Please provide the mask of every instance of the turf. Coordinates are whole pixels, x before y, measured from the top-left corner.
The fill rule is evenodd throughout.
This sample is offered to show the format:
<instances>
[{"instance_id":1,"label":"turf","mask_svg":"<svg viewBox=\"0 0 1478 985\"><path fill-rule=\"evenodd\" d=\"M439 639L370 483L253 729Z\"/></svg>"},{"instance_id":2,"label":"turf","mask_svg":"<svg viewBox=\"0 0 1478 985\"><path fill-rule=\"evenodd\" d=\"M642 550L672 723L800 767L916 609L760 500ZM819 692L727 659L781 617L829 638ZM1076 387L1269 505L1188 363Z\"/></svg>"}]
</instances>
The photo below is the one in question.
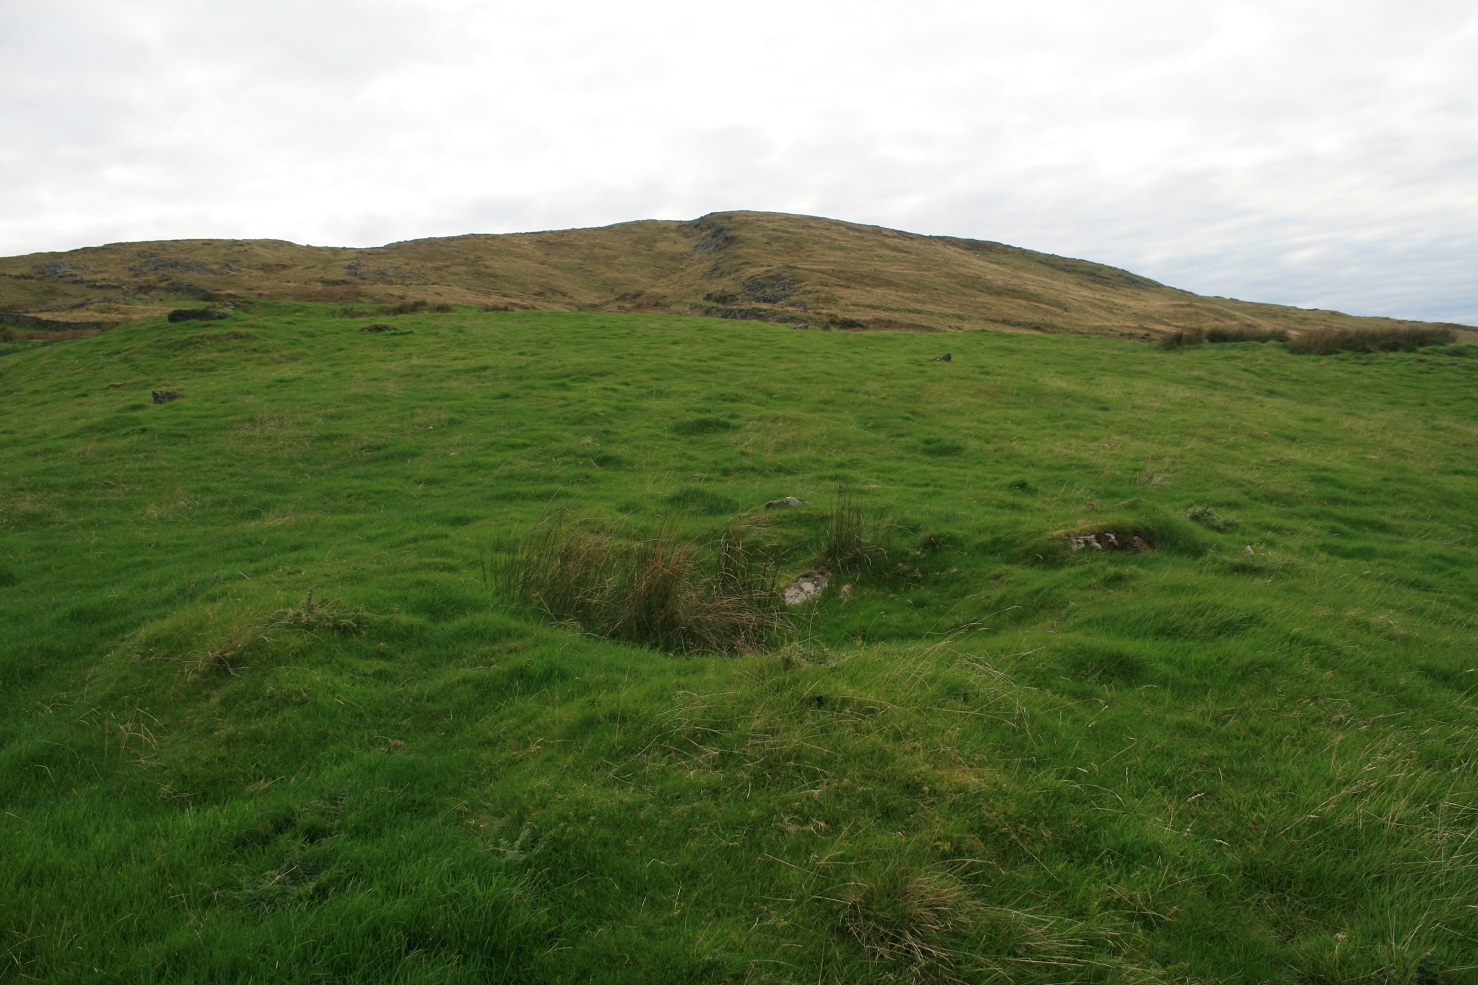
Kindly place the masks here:
<instances>
[{"instance_id":1,"label":"turf","mask_svg":"<svg viewBox=\"0 0 1478 985\"><path fill-rule=\"evenodd\" d=\"M0 707L0 975L51 981L750 982L960 981L1465 982L1478 970L1478 780L1474 774L1478 579L1471 505L1478 471L1478 381L1471 346L1300 357L1271 342L1165 349L1104 338L987 333L941 336L803 331L760 323L647 315L459 312L396 315L394 332L367 333L333 306L263 303L220 322L167 325L162 315L57 345L0 345ZM553 515L628 544L667 534L702 547L740 530L783 581L831 560L833 581L780 638L735 654L676 652L620 641L502 591L497 571Z\"/></svg>"}]
</instances>

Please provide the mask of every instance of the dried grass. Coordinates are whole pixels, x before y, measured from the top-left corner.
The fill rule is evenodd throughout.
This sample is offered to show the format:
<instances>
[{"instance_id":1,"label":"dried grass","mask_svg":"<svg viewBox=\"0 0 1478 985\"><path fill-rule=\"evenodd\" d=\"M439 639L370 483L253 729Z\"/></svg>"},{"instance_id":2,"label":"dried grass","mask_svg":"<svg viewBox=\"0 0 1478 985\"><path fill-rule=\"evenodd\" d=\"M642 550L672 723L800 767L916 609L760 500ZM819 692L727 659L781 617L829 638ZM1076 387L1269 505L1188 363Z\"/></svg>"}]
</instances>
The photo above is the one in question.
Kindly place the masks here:
<instances>
[{"instance_id":1,"label":"dried grass","mask_svg":"<svg viewBox=\"0 0 1478 985\"><path fill-rule=\"evenodd\" d=\"M507 597L542 609L552 620L572 622L596 635L677 652L743 653L765 649L782 636L789 623L776 589L774 566L747 546L738 534L730 531L714 548L674 538L665 527L626 542L605 531L569 522L562 512L549 518L532 530L494 571L496 585Z\"/></svg>"},{"instance_id":2,"label":"dried grass","mask_svg":"<svg viewBox=\"0 0 1478 985\"><path fill-rule=\"evenodd\" d=\"M1453 331L1444 327L1426 326L1420 327L1395 326L1381 329L1347 329L1325 328L1308 330L1289 342L1289 351L1293 353L1326 355L1341 351L1366 352L1409 352L1431 345L1447 344L1453 342Z\"/></svg>"}]
</instances>

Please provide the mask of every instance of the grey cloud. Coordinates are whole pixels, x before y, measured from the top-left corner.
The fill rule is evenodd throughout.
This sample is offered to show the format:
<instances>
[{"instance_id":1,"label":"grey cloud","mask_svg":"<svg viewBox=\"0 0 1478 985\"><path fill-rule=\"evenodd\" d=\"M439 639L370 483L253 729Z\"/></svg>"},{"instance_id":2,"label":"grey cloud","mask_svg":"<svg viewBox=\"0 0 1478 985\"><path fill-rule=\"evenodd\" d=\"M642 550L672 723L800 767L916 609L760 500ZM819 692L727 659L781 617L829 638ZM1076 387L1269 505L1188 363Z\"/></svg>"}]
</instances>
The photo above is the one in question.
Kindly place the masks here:
<instances>
[{"instance_id":1,"label":"grey cloud","mask_svg":"<svg viewBox=\"0 0 1478 985\"><path fill-rule=\"evenodd\" d=\"M1114 5L1068 0L1051 12L1018 5L862 0L845 8L756 0L739 15L651 0L620 7L570 2L543 8L449 0L202 5L185 0L63 0L44 6L0 5L0 107L11 139L0 145L0 253L165 236L265 236L358 246L429 235L595 225L644 217L685 218L731 207L809 212L923 232L977 237L1108 262L1190 290L1375 313L1474 319L1474 278L1463 269L1478 236L1478 69L1467 53L1478 38L1478 14L1450 0L1416 0L1397 11L1385 3L1296 0L1209 7L1159 0Z\"/></svg>"}]
</instances>

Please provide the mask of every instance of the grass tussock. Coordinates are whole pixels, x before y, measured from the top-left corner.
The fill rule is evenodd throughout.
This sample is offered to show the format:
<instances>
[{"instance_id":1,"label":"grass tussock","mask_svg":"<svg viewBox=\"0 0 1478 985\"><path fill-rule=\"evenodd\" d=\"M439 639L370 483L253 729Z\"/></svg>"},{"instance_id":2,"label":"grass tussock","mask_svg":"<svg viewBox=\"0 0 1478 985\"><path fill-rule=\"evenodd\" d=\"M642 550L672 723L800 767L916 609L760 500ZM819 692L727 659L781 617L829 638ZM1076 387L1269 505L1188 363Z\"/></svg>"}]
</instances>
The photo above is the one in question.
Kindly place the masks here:
<instances>
[{"instance_id":1,"label":"grass tussock","mask_svg":"<svg viewBox=\"0 0 1478 985\"><path fill-rule=\"evenodd\" d=\"M1060 975L1069 969L1082 969L1082 940L1058 922L1023 911L981 904L961 878L937 865L918 870L901 861L887 864L875 877L849 885L835 900L839 905L838 927L861 946L872 961L902 973L905 980L959 983L986 980L1016 981L1042 974Z\"/></svg>"},{"instance_id":2,"label":"grass tussock","mask_svg":"<svg viewBox=\"0 0 1478 985\"><path fill-rule=\"evenodd\" d=\"M718 433L734 430L736 426L732 421L721 418L709 416L674 421L670 426L671 433L681 436L695 436Z\"/></svg>"},{"instance_id":3,"label":"grass tussock","mask_svg":"<svg viewBox=\"0 0 1478 985\"><path fill-rule=\"evenodd\" d=\"M1279 328L1272 328L1246 326L1242 327L1218 327L1207 330L1205 334L1206 342L1212 344L1246 342L1287 342L1290 336L1287 330Z\"/></svg>"},{"instance_id":4,"label":"grass tussock","mask_svg":"<svg viewBox=\"0 0 1478 985\"><path fill-rule=\"evenodd\" d=\"M498 566L494 576L499 590L510 599L539 608L556 621L572 622L594 635L675 652L745 653L766 649L783 635L787 621L776 587L774 565L731 531L710 547L691 540L679 540L662 524L653 532L626 541L605 531L570 522L560 513L535 527Z\"/></svg>"},{"instance_id":5,"label":"grass tussock","mask_svg":"<svg viewBox=\"0 0 1478 985\"><path fill-rule=\"evenodd\" d=\"M363 614L350 608L338 599L331 600L315 599L314 592L310 591L303 602L296 606L280 610L275 613L270 624L273 628L290 628L312 633L329 632L347 635L354 635L363 632Z\"/></svg>"},{"instance_id":6,"label":"grass tussock","mask_svg":"<svg viewBox=\"0 0 1478 985\"><path fill-rule=\"evenodd\" d=\"M1220 512L1209 506L1193 506L1186 511L1186 517L1193 522L1212 530L1221 532L1236 528L1240 522L1233 516Z\"/></svg>"},{"instance_id":7,"label":"grass tussock","mask_svg":"<svg viewBox=\"0 0 1478 985\"><path fill-rule=\"evenodd\" d=\"M967 956L961 940L980 907L961 883L947 874L933 871L915 872L900 863L887 866L875 879L851 885L841 899L840 927L875 959L917 970L930 969L959 981L953 974Z\"/></svg>"},{"instance_id":8,"label":"grass tussock","mask_svg":"<svg viewBox=\"0 0 1478 985\"><path fill-rule=\"evenodd\" d=\"M841 491L825 524L821 553L823 562L835 573L863 574L886 560L889 554L889 530L887 524L865 509L845 491Z\"/></svg>"},{"instance_id":9,"label":"grass tussock","mask_svg":"<svg viewBox=\"0 0 1478 985\"><path fill-rule=\"evenodd\" d=\"M27 330L17 331L7 326L0 326L0 342L32 341L55 342L86 338L101 334L107 329L98 327L51 330Z\"/></svg>"},{"instance_id":10,"label":"grass tussock","mask_svg":"<svg viewBox=\"0 0 1478 985\"><path fill-rule=\"evenodd\" d=\"M379 313L385 315L397 315L427 313L451 313L456 310L454 306L448 303L433 303L423 299L417 299L379 308Z\"/></svg>"},{"instance_id":11,"label":"grass tussock","mask_svg":"<svg viewBox=\"0 0 1478 985\"><path fill-rule=\"evenodd\" d=\"M1360 329L1321 328L1306 331L1289 342L1290 353L1325 355L1343 351L1358 352L1411 352L1427 346L1451 344L1455 338L1449 328L1434 326L1393 326L1388 328Z\"/></svg>"},{"instance_id":12,"label":"grass tussock","mask_svg":"<svg viewBox=\"0 0 1478 985\"><path fill-rule=\"evenodd\" d=\"M1181 348L1192 345L1250 342L1288 342L1291 334L1285 329L1248 326L1230 327L1220 326L1209 329L1191 328L1173 330L1160 337L1159 344L1162 348L1171 349Z\"/></svg>"}]
</instances>

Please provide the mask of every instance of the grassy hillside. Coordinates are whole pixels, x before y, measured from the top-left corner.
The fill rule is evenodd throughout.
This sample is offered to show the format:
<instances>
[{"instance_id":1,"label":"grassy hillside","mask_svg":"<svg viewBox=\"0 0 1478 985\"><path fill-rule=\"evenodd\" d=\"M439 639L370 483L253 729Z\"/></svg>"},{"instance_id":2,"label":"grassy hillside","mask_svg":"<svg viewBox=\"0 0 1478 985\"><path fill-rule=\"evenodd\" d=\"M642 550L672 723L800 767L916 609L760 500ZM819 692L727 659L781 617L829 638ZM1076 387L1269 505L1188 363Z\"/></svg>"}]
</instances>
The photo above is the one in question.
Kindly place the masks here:
<instances>
[{"instance_id":1,"label":"grassy hillside","mask_svg":"<svg viewBox=\"0 0 1478 985\"><path fill-rule=\"evenodd\" d=\"M642 221L595 229L418 240L369 249L310 247L275 241L196 240L121 244L0 260L0 309L112 324L191 301L225 302L234 298L384 304L419 301L512 309L679 313L807 325L814 328L930 330L973 329L1104 334L1144 338L1185 330L1285 331L1400 327L1411 323L1201 297L1104 265L979 241L919 235L813 217L746 212L712 214L692 222Z\"/></svg>"},{"instance_id":2,"label":"grassy hillside","mask_svg":"<svg viewBox=\"0 0 1478 985\"><path fill-rule=\"evenodd\" d=\"M1470 344L1383 355L1292 356L1276 343L1162 349L1089 336L805 332L767 323L631 314L460 311L403 315L375 334L333 306L263 303L220 322L168 325L158 316L62 345L0 347L0 625L0 973L17 981L702 982L1468 982L1478 971L1478 808L1473 497L1478 470L1478 359ZM570 538L620 545L691 540L699 574L710 545L737 542L782 585L830 558L832 583L768 644L731 654L672 652L613 639L507 595L510 558L556 515Z\"/></svg>"}]
</instances>

